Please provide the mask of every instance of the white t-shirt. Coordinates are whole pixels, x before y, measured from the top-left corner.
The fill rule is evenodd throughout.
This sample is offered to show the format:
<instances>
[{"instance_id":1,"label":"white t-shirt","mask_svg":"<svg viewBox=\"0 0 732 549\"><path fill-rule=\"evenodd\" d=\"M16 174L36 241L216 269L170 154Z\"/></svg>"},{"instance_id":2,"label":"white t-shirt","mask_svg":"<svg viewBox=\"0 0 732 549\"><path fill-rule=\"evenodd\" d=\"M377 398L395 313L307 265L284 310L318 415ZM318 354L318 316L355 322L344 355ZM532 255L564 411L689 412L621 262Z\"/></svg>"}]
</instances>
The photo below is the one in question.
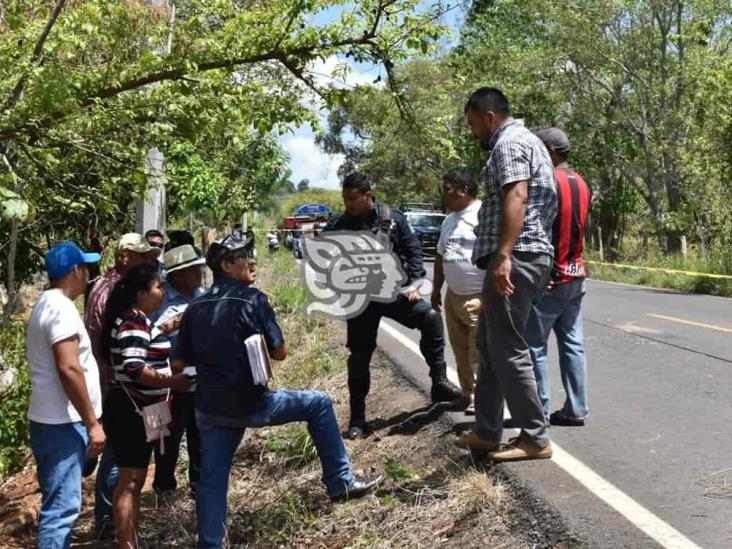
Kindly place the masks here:
<instances>
[{"instance_id":1,"label":"white t-shirt","mask_svg":"<svg viewBox=\"0 0 732 549\"><path fill-rule=\"evenodd\" d=\"M46 424L61 424L82 421L80 417L64 390L59 377L54 359L52 345L77 334L79 338L79 361L84 373L88 393L97 418L101 416L101 395L98 366L91 350L90 339L76 307L72 301L64 295L60 289L52 289L42 293L32 310L27 332L26 345L31 381L31 394L28 415L30 420Z\"/></svg>"},{"instance_id":2,"label":"white t-shirt","mask_svg":"<svg viewBox=\"0 0 732 549\"><path fill-rule=\"evenodd\" d=\"M478 214L481 204L477 199L461 211L449 214L442 225L440 238L437 245L437 253L442 256L445 278L449 289L457 295L468 295L480 293L482 289L485 272L472 264L471 258L476 239L474 231L478 224Z\"/></svg>"}]
</instances>

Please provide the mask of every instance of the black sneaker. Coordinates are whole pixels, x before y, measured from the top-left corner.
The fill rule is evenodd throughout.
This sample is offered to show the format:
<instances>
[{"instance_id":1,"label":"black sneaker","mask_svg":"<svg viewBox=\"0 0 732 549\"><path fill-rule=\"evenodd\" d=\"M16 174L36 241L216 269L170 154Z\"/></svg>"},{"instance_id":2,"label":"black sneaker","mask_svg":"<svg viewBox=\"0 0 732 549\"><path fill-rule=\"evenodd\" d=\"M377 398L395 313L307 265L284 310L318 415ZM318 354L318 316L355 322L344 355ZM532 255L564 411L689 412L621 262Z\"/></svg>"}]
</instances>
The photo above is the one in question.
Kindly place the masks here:
<instances>
[{"instance_id":1,"label":"black sneaker","mask_svg":"<svg viewBox=\"0 0 732 549\"><path fill-rule=\"evenodd\" d=\"M331 501L338 502L354 499L361 497L379 484L384 479L383 475L379 475L372 477L364 477L360 478L355 476L351 486L342 493L336 496L331 496Z\"/></svg>"},{"instance_id":2,"label":"black sneaker","mask_svg":"<svg viewBox=\"0 0 732 549\"><path fill-rule=\"evenodd\" d=\"M348 438L353 440L358 439L364 438L368 435L367 424L365 421L355 421L350 424L348 431Z\"/></svg>"},{"instance_id":3,"label":"black sneaker","mask_svg":"<svg viewBox=\"0 0 732 549\"><path fill-rule=\"evenodd\" d=\"M433 381L431 389L431 398L433 403L444 402L449 402L459 404L464 401L463 393L461 389L445 378L441 378Z\"/></svg>"},{"instance_id":4,"label":"black sneaker","mask_svg":"<svg viewBox=\"0 0 732 549\"><path fill-rule=\"evenodd\" d=\"M585 425L585 418L575 418L564 415L561 411L558 410L550 415L549 422L552 425L557 426L576 427L580 427Z\"/></svg>"}]
</instances>

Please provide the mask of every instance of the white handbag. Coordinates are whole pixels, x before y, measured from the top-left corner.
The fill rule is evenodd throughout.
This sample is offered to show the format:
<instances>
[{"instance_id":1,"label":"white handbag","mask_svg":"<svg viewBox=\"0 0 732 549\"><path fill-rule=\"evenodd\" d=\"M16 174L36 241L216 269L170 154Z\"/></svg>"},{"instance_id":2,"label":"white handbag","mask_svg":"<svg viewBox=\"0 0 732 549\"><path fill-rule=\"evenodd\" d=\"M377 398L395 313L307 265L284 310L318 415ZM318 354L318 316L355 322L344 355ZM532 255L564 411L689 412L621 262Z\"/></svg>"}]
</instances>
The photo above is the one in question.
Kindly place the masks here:
<instances>
[{"instance_id":1,"label":"white handbag","mask_svg":"<svg viewBox=\"0 0 732 549\"><path fill-rule=\"evenodd\" d=\"M136 411L142 418L146 434L147 442L160 441L160 454L165 454L164 438L170 435L170 431L168 426L172 421L172 416L168 402L170 395L170 390L168 390L165 400L152 404L140 408L130 394L124 383L120 382Z\"/></svg>"}]
</instances>

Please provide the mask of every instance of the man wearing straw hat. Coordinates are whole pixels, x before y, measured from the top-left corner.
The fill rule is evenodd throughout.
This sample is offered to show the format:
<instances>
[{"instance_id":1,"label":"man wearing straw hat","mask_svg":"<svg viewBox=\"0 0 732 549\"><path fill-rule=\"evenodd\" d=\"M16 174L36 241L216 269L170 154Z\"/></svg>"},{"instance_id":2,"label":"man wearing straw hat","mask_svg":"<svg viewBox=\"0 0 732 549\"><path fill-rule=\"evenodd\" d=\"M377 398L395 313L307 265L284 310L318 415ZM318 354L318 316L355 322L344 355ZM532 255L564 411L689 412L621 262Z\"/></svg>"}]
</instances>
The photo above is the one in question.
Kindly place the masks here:
<instances>
[{"instance_id":1,"label":"man wearing straw hat","mask_svg":"<svg viewBox=\"0 0 732 549\"><path fill-rule=\"evenodd\" d=\"M156 467L153 486L157 500L170 500L177 487L175 473L181 440L185 432L189 459L188 470L190 492L195 493L200 469L200 449L199 434L195 419L194 384L187 392L174 394L172 408L173 424L170 435L165 441L165 454L161 455L157 449L155 453ZM178 337L178 327L182 314L191 302L202 293L201 285L205 258L190 244L178 246L167 251L164 256L164 262L167 275L164 291L164 300L162 306L151 317L151 322L155 325L166 323L175 323L174 330L168 336L175 357ZM192 367L188 373L195 376L195 371Z\"/></svg>"}]
</instances>

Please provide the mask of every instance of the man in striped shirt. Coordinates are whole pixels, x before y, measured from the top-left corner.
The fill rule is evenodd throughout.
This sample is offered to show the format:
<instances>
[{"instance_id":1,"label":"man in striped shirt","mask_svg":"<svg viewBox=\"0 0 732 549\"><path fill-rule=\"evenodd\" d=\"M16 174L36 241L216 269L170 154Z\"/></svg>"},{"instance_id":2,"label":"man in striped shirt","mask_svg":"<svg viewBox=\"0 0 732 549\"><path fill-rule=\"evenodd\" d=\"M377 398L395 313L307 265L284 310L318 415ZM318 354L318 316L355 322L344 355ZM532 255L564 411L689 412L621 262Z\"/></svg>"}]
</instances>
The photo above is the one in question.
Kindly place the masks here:
<instances>
[{"instance_id":1,"label":"man in striped shirt","mask_svg":"<svg viewBox=\"0 0 732 549\"><path fill-rule=\"evenodd\" d=\"M581 304L585 291L586 272L582 257L585 230L592 197L591 191L581 176L569 168L568 161L571 147L569 139L561 129L547 128L536 132L549 151L554 166L557 183L558 211L553 228L554 261L550 286L535 302L527 326L525 335L532 357L539 396L542 402L544 413L552 425L567 426L583 426L588 412L586 397L586 361L584 349ZM552 329L556 334L562 383L565 389L566 397L563 407L549 416L550 391L547 350L547 340Z\"/></svg>"}]
</instances>

